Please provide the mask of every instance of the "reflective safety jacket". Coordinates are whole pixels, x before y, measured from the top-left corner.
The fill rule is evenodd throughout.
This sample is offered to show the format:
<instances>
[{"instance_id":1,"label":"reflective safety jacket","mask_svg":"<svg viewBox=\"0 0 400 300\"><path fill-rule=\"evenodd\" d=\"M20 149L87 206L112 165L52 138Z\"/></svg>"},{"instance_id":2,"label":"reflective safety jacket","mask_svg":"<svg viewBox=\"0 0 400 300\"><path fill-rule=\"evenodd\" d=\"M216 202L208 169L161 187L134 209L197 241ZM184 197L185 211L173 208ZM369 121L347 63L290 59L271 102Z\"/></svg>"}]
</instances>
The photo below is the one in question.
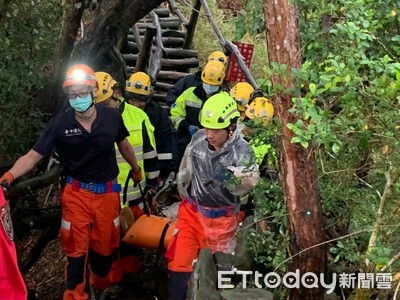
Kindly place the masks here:
<instances>
[{"instance_id":1,"label":"reflective safety jacket","mask_svg":"<svg viewBox=\"0 0 400 300\"><path fill-rule=\"evenodd\" d=\"M191 87L195 87L200 84L202 83L201 76L202 71L197 71L196 73L187 75L183 77L172 87L169 90L166 97L166 105L171 106L182 93L187 89Z\"/></svg>"},{"instance_id":2,"label":"reflective safety jacket","mask_svg":"<svg viewBox=\"0 0 400 300\"><path fill-rule=\"evenodd\" d=\"M187 134L189 125L194 125L202 129L202 127L199 121L199 114L202 107L207 98L201 84L196 87L191 87L184 91L176 100L175 104L172 105L170 111L171 115L171 119L173 123L179 134Z\"/></svg>"},{"instance_id":3,"label":"reflective safety jacket","mask_svg":"<svg viewBox=\"0 0 400 300\"><path fill-rule=\"evenodd\" d=\"M144 111L147 115L151 123L154 127L154 133L156 144L156 148L158 155L158 159L160 172L160 176L162 180L166 179L170 173L174 170L175 166L175 162L174 160L177 154L176 138L175 131L166 111L157 103L151 100L146 104Z\"/></svg>"},{"instance_id":4,"label":"reflective safety jacket","mask_svg":"<svg viewBox=\"0 0 400 300\"><path fill-rule=\"evenodd\" d=\"M256 160L257 165L261 165L264 159L268 152L268 150L272 148L271 145L263 143L263 142L251 140L249 143L251 146L255 154Z\"/></svg>"},{"instance_id":5,"label":"reflective safety jacket","mask_svg":"<svg viewBox=\"0 0 400 300\"><path fill-rule=\"evenodd\" d=\"M154 129L147 115L140 109L123 101L119 107L125 125L130 135L126 138L132 146L138 163L142 170L143 179L141 183L140 183L143 190L147 184L157 184L159 172L158 158L156 148L156 143L154 135ZM131 168L129 164L124 160L117 147L116 146L117 157L117 161L119 169L118 182L124 187L129 172ZM127 200L131 201L142 198L139 186L133 187L133 181L130 181L128 186L127 195ZM121 201L123 194L123 190L122 188L121 197Z\"/></svg>"}]
</instances>

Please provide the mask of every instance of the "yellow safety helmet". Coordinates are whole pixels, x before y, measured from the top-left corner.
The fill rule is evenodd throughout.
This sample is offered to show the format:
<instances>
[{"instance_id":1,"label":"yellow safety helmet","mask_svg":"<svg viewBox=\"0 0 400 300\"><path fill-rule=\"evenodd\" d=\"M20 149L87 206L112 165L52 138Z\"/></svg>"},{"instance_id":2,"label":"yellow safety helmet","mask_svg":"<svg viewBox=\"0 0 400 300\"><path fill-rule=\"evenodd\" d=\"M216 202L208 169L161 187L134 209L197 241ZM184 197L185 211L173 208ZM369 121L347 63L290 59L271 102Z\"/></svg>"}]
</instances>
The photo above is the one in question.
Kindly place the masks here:
<instances>
[{"instance_id":1,"label":"yellow safety helmet","mask_svg":"<svg viewBox=\"0 0 400 300\"><path fill-rule=\"evenodd\" d=\"M93 69L86 65L82 64L78 64L71 67L67 70L65 78L63 84L63 88L64 90L69 87L73 85L86 85L92 87L92 88L96 86L96 76L93 70Z\"/></svg>"},{"instance_id":2,"label":"yellow safety helmet","mask_svg":"<svg viewBox=\"0 0 400 300\"><path fill-rule=\"evenodd\" d=\"M235 100L238 106L238 110L242 112L244 112L249 101L250 97L254 90L253 86L246 82L240 82L235 85L234 85L230 91L230 93L231 97Z\"/></svg>"},{"instance_id":3,"label":"yellow safety helmet","mask_svg":"<svg viewBox=\"0 0 400 300\"><path fill-rule=\"evenodd\" d=\"M117 83L111 76L111 75L105 72L98 72L94 73L96 74L98 89L96 97L94 99L95 102L98 103L103 101L109 98L113 95L114 91L113 88Z\"/></svg>"},{"instance_id":4,"label":"yellow safety helmet","mask_svg":"<svg viewBox=\"0 0 400 300\"><path fill-rule=\"evenodd\" d=\"M246 116L251 119L260 118L263 120L263 126L266 126L274 114L274 107L272 103L268 98L264 97L257 97L249 104L245 112Z\"/></svg>"},{"instance_id":5,"label":"yellow safety helmet","mask_svg":"<svg viewBox=\"0 0 400 300\"><path fill-rule=\"evenodd\" d=\"M222 85L225 75L225 66L219 61L209 61L202 70L201 79L203 82L212 85Z\"/></svg>"},{"instance_id":6,"label":"yellow safety helmet","mask_svg":"<svg viewBox=\"0 0 400 300\"><path fill-rule=\"evenodd\" d=\"M205 128L214 129L223 129L228 127L231 123L232 119L240 116L240 113L238 112L236 103L232 97L230 97L228 93L224 92L219 92L208 99L204 104L199 116L201 125Z\"/></svg>"},{"instance_id":7,"label":"yellow safety helmet","mask_svg":"<svg viewBox=\"0 0 400 300\"><path fill-rule=\"evenodd\" d=\"M132 74L128 81L126 81L126 86L125 90L128 98L130 96L136 97L134 96L139 95L139 98L143 98L143 96L149 96L151 92L151 82L150 78L146 73L142 72L137 72Z\"/></svg>"},{"instance_id":8,"label":"yellow safety helmet","mask_svg":"<svg viewBox=\"0 0 400 300\"><path fill-rule=\"evenodd\" d=\"M223 63L225 67L227 66L228 58L222 51L213 51L208 57L206 63L210 62L211 61L215 61L213 60L219 61Z\"/></svg>"}]
</instances>

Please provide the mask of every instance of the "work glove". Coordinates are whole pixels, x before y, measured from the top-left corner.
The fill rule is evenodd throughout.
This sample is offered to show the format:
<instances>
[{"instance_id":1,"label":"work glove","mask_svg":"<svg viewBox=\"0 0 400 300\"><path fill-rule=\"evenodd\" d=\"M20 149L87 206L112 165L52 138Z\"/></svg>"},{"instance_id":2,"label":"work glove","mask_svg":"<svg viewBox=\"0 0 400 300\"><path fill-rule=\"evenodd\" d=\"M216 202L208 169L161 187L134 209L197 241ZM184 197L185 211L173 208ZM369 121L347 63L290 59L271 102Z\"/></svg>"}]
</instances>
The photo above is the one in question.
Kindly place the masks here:
<instances>
[{"instance_id":1,"label":"work glove","mask_svg":"<svg viewBox=\"0 0 400 300\"><path fill-rule=\"evenodd\" d=\"M193 136L199 129L197 126L193 125L189 125L188 130L191 136Z\"/></svg>"},{"instance_id":2,"label":"work glove","mask_svg":"<svg viewBox=\"0 0 400 300\"><path fill-rule=\"evenodd\" d=\"M140 166L139 168L140 169L136 172L135 173L132 168L131 177L132 178L135 184L135 185L141 182L143 178Z\"/></svg>"},{"instance_id":3,"label":"work glove","mask_svg":"<svg viewBox=\"0 0 400 300\"><path fill-rule=\"evenodd\" d=\"M5 187L10 187L11 184L14 180L14 176L9 172L5 172L7 173L4 173L2 177L0 179L0 185L4 186Z\"/></svg>"}]
</instances>

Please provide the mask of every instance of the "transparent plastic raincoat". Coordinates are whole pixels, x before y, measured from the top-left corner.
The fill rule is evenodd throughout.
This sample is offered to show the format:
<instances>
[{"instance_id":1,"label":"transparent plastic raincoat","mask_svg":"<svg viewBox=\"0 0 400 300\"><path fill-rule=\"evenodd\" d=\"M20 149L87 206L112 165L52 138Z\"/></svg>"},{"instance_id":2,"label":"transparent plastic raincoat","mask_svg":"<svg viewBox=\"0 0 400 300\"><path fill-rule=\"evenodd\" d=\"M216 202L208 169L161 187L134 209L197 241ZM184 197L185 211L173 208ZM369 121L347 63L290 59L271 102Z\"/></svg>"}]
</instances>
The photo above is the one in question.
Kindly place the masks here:
<instances>
[{"instance_id":1,"label":"transparent plastic raincoat","mask_svg":"<svg viewBox=\"0 0 400 300\"><path fill-rule=\"evenodd\" d=\"M240 205L240 196L250 191L251 188L258 183L259 177L258 167L255 160L254 152L249 144L242 137L239 130L235 130L232 137L226 142L221 150L217 152L210 148L206 138L204 130L199 130L193 137L190 143L187 147L181 163L178 175L178 186L180 194L182 198L188 197L194 200L197 205L209 207L218 207L231 206L236 213L239 209Z\"/></svg>"}]
</instances>

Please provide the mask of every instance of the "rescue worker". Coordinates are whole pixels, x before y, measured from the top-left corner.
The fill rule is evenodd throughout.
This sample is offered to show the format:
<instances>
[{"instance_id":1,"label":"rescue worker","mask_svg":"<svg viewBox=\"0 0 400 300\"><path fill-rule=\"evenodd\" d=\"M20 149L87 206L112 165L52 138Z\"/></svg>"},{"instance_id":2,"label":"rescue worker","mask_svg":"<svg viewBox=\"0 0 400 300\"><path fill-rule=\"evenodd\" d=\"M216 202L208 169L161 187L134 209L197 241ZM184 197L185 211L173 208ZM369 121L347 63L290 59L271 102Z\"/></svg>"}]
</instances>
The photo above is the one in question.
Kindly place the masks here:
<instances>
[{"instance_id":1,"label":"rescue worker","mask_svg":"<svg viewBox=\"0 0 400 300\"><path fill-rule=\"evenodd\" d=\"M154 128L145 112L135 106L127 104L125 100L120 95L117 87L117 83L107 72L96 72L98 90L94 99L97 104L104 105L109 107L118 109L122 116L124 123L130 134L128 139L134 150L138 163L142 170L142 175L143 179L140 184L142 188L148 187L153 189L157 189L159 173L158 158L156 148L156 143L154 135ZM139 185L134 186L129 183L126 195L126 202L122 206L130 204L135 219L140 217L143 213L143 209L142 196L140 190ZM124 185L127 179L130 169L129 165L123 159L117 148L117 161L119 169L118 182ZM121 191L121 199L123 199L123 194ZM138 206L140 209L138 212Z\"/></svg>"},{"instance_id":2,"label":"rescue worker","mask_svg":"<svg viewBox=\"0 0 400 300\"><path fill-rule=\"evenodd\" d=\"M180 161L182 157L186 147L197 130L202 127L199 121L199 112L208 98L220 91L225 75L225 66L222 62L214 60L207 63L202 72L201 77L202 83L195 87L191 87L184 91L178 98L175 103L171 108L171 118L175 128L177 130L178 142L178 161Z\"/></svg>"},{"instance_id":3,"label":"rescue worker","mask_svg":"<svg viewBox=\"0 0 400 300\"><path fill-rule=\"evenodd\" d=\"M168 260L169 278L169 289L170 299L179 300L186 298L188 280L193 269L192 265L200 250L205 247L210 247L212 252L221 251L228 253L232 252L235 247L234 235L238 225L238 215L240 204L240 196L249 191L259 180L258 170L253 151L237 129L237 121L240 115L235 102L226 92L220 92L209 98L205 103L201 112L200 124L205 128L195 133L185 152L177 178L180 195L182 199L178 213L178 220L176 226L177 234L173 236L165 256Z\"/></svg>"},{"instance_id":4,"label":"rescue worker","mask_svg":"<svg viewBox=\"0 0 400 300\"><path fill-rule=\"evenodd\" d=\"M141 109L146 113L155 129L154 133L156 144L156 148L158 155L160 175L160 184L166 180L170 174L175 169L176 161L176 146L174 129L170 120L165 110L157 103L151 100L151 83L150 78L145 72L135 72L126 83L125 92L125 97L128 102L129 103Z\"/></svg>"},{"instance_id":5,"label":"rescue worker","mask_svg":"<svg viewBox=\"0 0 400 300\"><path fill-rule=\"evenodd\" d=\"M142 179L141 169L137 162L133 149L126 138L129 134L118 111L102 106L94 105L92 91L96 84L96 76L92 69L85 65L80 64L69 67L63 84L63 88L68 97L71 109L62 112L51 119L40 138L29 152L18 159L12 168L1 177L0 181L9 183L31 170L43 157L48 155L55 149L59 155L63 170L61 201L62 212L61 229L61 245L67 259L66 272L66 290L63 296L63 300L88 299L85 289L86 281L86 268L89 260L90 274L91 299L100 299L103 290L108 287L104 279L109 272L112 261L112 252L118 246L120 233L119 220L120 203L119 198L120 186L117 181L118 169L114 145L116 142L120 152L132 169L132 178L135 183L139 183Z\"/></svg>"},{"instance_id":6,"label":"rescue worker","mask_svg":"<svg viewBox=\"0 0 400 300\"><path fill-rule=\"evenodd\" d=\"M203 82L201 80L201 75L202 71L200 70L192 74L187 75L178 80L173 87L169 89L166 98L166 103L170 108L174 104L176 100L184 91L190 87L195 87ZM223 62L226 69L228 61L228 57L221 51L213 51L208 57L205 64L211 61L215 60Z\"/></svg>"},{"instance_id":7,"label":"rescue worker","mask_svg":"<svg viewBox=\"0 0 400 300\"><path fill-rule=\"evenodd\" d=\"M248 104L251 96L254 91L254 89L252 85L246 82L239 82L232 87L230 91L230 96L234 99L237 104L238 109L242 116L244 114Z\"/></svg>"},{"instance_id":8,"label":"rescue worker","mask_svg":"<svg viewBox=\"0 0 400 300\"><path fill-rule=\"evenodd\" d=\"M125 102L121 95L116 81L107 72L96 72L97 82L97 89L94 99L96 103L120 110L124 123L131 135L127 138L135 152L138 163L142 170L142 174L143 178L139 185L129 184L129 176L130 166L122 159L121 155L116 148L117 156L117 161L119 169L118 181L123 184L123 192L121 192L121 208L129 206L132 212L133 219L136 220L144 214L144 200L140 189L143 187L142 191L157 189L159 172L158 165L158 160L154 135L154 128L145 112L138 108ZM112 285L106 291L109 296L113 295L117 296L123 288L122 282L124 273L135 273L139 270L140 262L136 255L133 255L133 249L121 241L120 248L115 251L114 255L114 259L111 270L107 278ZM120 222L125 222L120 215Z\"/></svg>"},{"instance_id":9,"label":"rescue worker","mask_svg":"<svg viewBox=\"0 0 400 300\"><path fill-rule=\"evenodd\" d=\"M257 97L253 99L246 109L243 116L243 121L244 127L242 131L246 139L252 147L256 157L256 161L263 176L267 177L274 181L278 180L277 179L277 170L269 170L267 167L267 156L272 146L268 144L263 140L258 137L254 137L253 131L245 124L249 121L247 120L251 120L259 127L265 128L274 115L274 107L272 103L268 98L264 97Z\"/></svg>"},{"instance_id":10,"label":"rescue worker","mask_svg":"<svg viewBox=\"0 0 400 300\"><path fill-rule=\"evenodd\" d=\"M10 209L9 205L4 196L2 187L0 187L0 264L0 294L2 299L13 300L23 300L27 299L27 290L23 279L18 267L16 251L13 239L13 229L11 221Z\"/></svg>"}]
</instances>

